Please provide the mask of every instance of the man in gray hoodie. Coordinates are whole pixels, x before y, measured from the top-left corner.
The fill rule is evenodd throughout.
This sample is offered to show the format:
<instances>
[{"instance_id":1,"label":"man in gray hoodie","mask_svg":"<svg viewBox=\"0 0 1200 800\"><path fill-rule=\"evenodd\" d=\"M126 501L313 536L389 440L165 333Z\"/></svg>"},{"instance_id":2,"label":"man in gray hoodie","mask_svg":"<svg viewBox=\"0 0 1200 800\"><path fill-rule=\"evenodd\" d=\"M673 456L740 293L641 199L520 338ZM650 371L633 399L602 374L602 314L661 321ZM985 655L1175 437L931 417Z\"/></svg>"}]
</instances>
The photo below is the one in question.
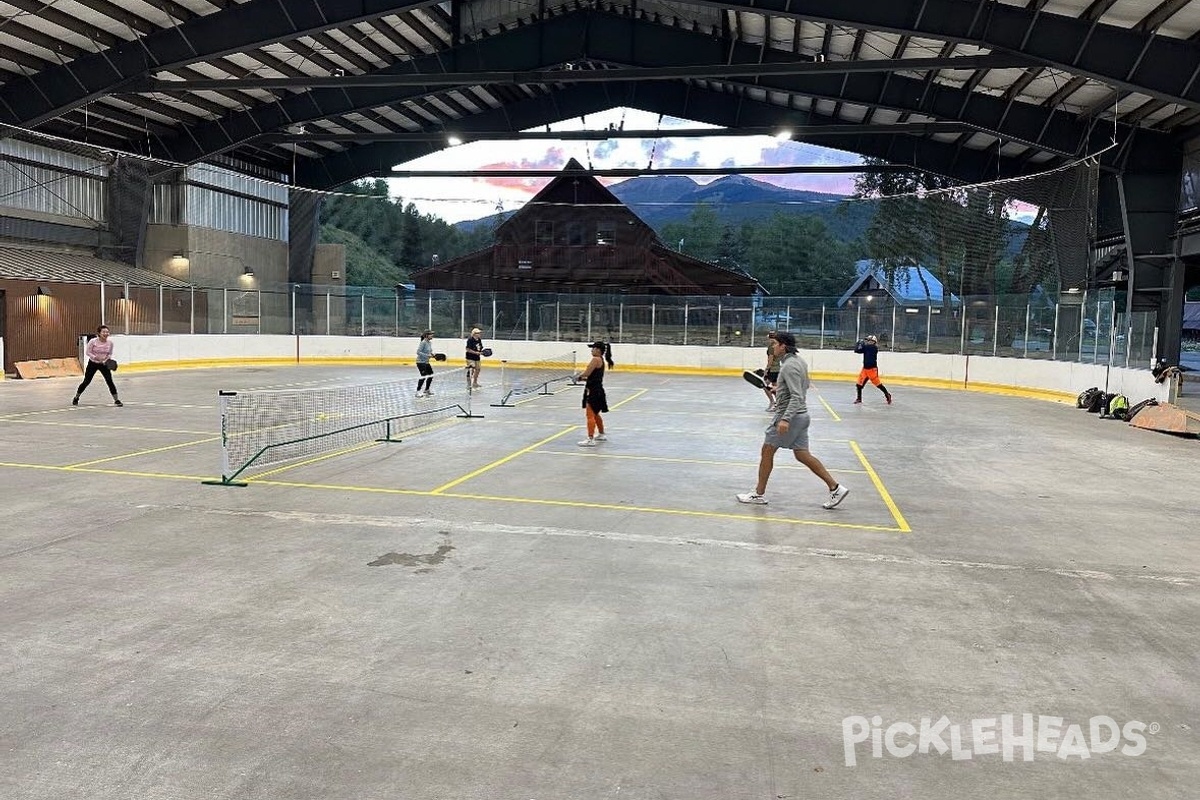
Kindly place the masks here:
<instances>
[{"instance_id":1,"label":"man in gray hoodie","mask_svg":"<svg viewBox=\"0 0 1200 800\"><path fill-rule=\"evenodd\" d=\"M761 451L757 485L753 492L735 495L740 503L766 505L768 502L764 495L774 464L775 452L782 448L791 449L797 461L803 464L825 483L830 493L823 505L824 509L833 509L845 499L850 490L834 480L821 461L809 451L808 431L810 422L805 396L810 385L807 365L798 354L794 336L787 332L778 332L772 343L779 360L779 378L776 388L776 408L772 423L767 429Z\"/></svg>"}]
</instances>

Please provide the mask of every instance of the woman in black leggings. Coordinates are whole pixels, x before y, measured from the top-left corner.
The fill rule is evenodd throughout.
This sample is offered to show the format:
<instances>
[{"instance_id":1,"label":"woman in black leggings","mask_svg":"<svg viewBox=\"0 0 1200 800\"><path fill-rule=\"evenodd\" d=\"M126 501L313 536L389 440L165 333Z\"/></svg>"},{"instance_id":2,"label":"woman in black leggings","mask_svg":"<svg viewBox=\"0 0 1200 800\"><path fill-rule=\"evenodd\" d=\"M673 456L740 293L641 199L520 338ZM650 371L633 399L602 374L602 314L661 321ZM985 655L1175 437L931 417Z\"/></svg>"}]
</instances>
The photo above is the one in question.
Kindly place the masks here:
<instances>
[{"instance_id":1,"label":"woman in black leggings","mask_svg":"<svg viewBox=\"0 0 1200 800\"><path fill-rule=\"evenodd\" d=\"M118 397L117 389L113 380L111 371L107 364L112 355L114 346L109 337L110 332L108 326L102 325L97 328L97 336L89 340L84 348L87 361L84 379L78 387L71 405L78 405L82 393L88 386L97 372L102 375L112 396L115 405L119 407L124 405Z\"/></svg>"}]
</instances>

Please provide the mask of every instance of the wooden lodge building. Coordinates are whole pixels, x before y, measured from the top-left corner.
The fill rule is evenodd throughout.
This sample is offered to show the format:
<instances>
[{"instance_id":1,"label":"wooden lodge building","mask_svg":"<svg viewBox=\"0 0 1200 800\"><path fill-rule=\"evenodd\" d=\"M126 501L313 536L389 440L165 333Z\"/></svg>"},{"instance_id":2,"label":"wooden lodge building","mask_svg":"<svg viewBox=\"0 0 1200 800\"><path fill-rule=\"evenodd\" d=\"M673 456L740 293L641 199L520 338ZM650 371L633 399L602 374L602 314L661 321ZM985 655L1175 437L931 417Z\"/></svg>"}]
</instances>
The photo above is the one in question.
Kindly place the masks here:
<instances>
[{"instance_id":1,"label":"wooden lodge building","mask_svg":"<svg viewBox=\"0 0 1200 800\"><path fill-rule=\"evenodd\" d=\"M665 247L653 229L572 158L561 172L529 202L497 228L494 244L490 248L433 265L412 275L417 290L449 290L512 293L618 293L632 295L682 295L747 296L765 292L754 278L742 271L705 262Z\"/></svg>"}]
</instances>

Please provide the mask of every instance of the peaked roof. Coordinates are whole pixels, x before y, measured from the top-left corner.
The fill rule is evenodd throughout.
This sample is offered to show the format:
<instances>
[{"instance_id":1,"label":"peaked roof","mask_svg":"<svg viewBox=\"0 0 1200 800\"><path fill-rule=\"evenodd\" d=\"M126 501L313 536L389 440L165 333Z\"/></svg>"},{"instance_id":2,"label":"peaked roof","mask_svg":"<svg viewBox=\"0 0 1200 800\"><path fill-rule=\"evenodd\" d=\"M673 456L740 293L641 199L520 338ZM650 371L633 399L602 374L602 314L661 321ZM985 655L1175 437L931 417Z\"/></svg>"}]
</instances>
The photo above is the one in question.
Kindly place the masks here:
<instances>
[{"instance_id":1,"label":"peaked roof","mask_svg":"<svg viewBox=\"0 0 1200 800\"><path fill-rule=\"evenodd\" d=\"M497 228L498 233L528 210L539 205L614 205L629 208L593 176L589 174L577 160L571 157L560 174L554 178L521 208L504 220Z\"/></svg>"},{"instance_id":2,"label":"peaked roof","mask_svg":"<svg viewBox=\"0 0 1200 800\"><path fill-rule=\"evenodd\" d=\"M926 304L943 302L944 290L942 283L926 268L920 265L894 268L889 271L880 262L868 259L856 261L856 271L859 276L846 292L839 298L838 305L843 305L869 280L873 278L898 304ZM958 303L958 298L952 292L949 296L951 303Z\"/></svg>"}]
</instances>

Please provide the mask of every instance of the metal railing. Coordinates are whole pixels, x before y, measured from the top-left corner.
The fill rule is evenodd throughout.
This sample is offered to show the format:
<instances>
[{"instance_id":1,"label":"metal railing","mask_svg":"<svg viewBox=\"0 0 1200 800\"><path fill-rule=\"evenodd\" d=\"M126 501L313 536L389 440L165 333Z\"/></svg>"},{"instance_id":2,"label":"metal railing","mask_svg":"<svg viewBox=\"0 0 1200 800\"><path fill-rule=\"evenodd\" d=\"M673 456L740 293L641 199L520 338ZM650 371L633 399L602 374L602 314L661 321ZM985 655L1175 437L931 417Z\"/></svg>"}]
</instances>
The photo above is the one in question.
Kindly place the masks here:
<instances>
[{"instance_id":1,"label":"metal railing","mask_svg":"<svg viewBox=\"0 0 1200 800\"><path fill-rule=\"evenodd\" d=\"M802 349L845 349L868 334L876 334L882 349L898 352L970 354L1150 367L1157 353L1158 330L1153 312L1126 313L1111 292L1090 296L1087 292L1057 300L1043 296L971 296L940 302L897 302L887 295L855 296L841 303L837 298L782 297L640 296L614 294L515 294L397 290L374 287L330 287L311 285L177 289L146 289L124 294L116 309L112 298L120 288L111 284L103 292L105 318L115 334L188 333L387 336L415 336L432 329L442 338L465 337L472 327L482 328L486 338L585 343L601 338L614 343L761 347L771 329L792 331Z\"/></svg>"}]
</instances>

